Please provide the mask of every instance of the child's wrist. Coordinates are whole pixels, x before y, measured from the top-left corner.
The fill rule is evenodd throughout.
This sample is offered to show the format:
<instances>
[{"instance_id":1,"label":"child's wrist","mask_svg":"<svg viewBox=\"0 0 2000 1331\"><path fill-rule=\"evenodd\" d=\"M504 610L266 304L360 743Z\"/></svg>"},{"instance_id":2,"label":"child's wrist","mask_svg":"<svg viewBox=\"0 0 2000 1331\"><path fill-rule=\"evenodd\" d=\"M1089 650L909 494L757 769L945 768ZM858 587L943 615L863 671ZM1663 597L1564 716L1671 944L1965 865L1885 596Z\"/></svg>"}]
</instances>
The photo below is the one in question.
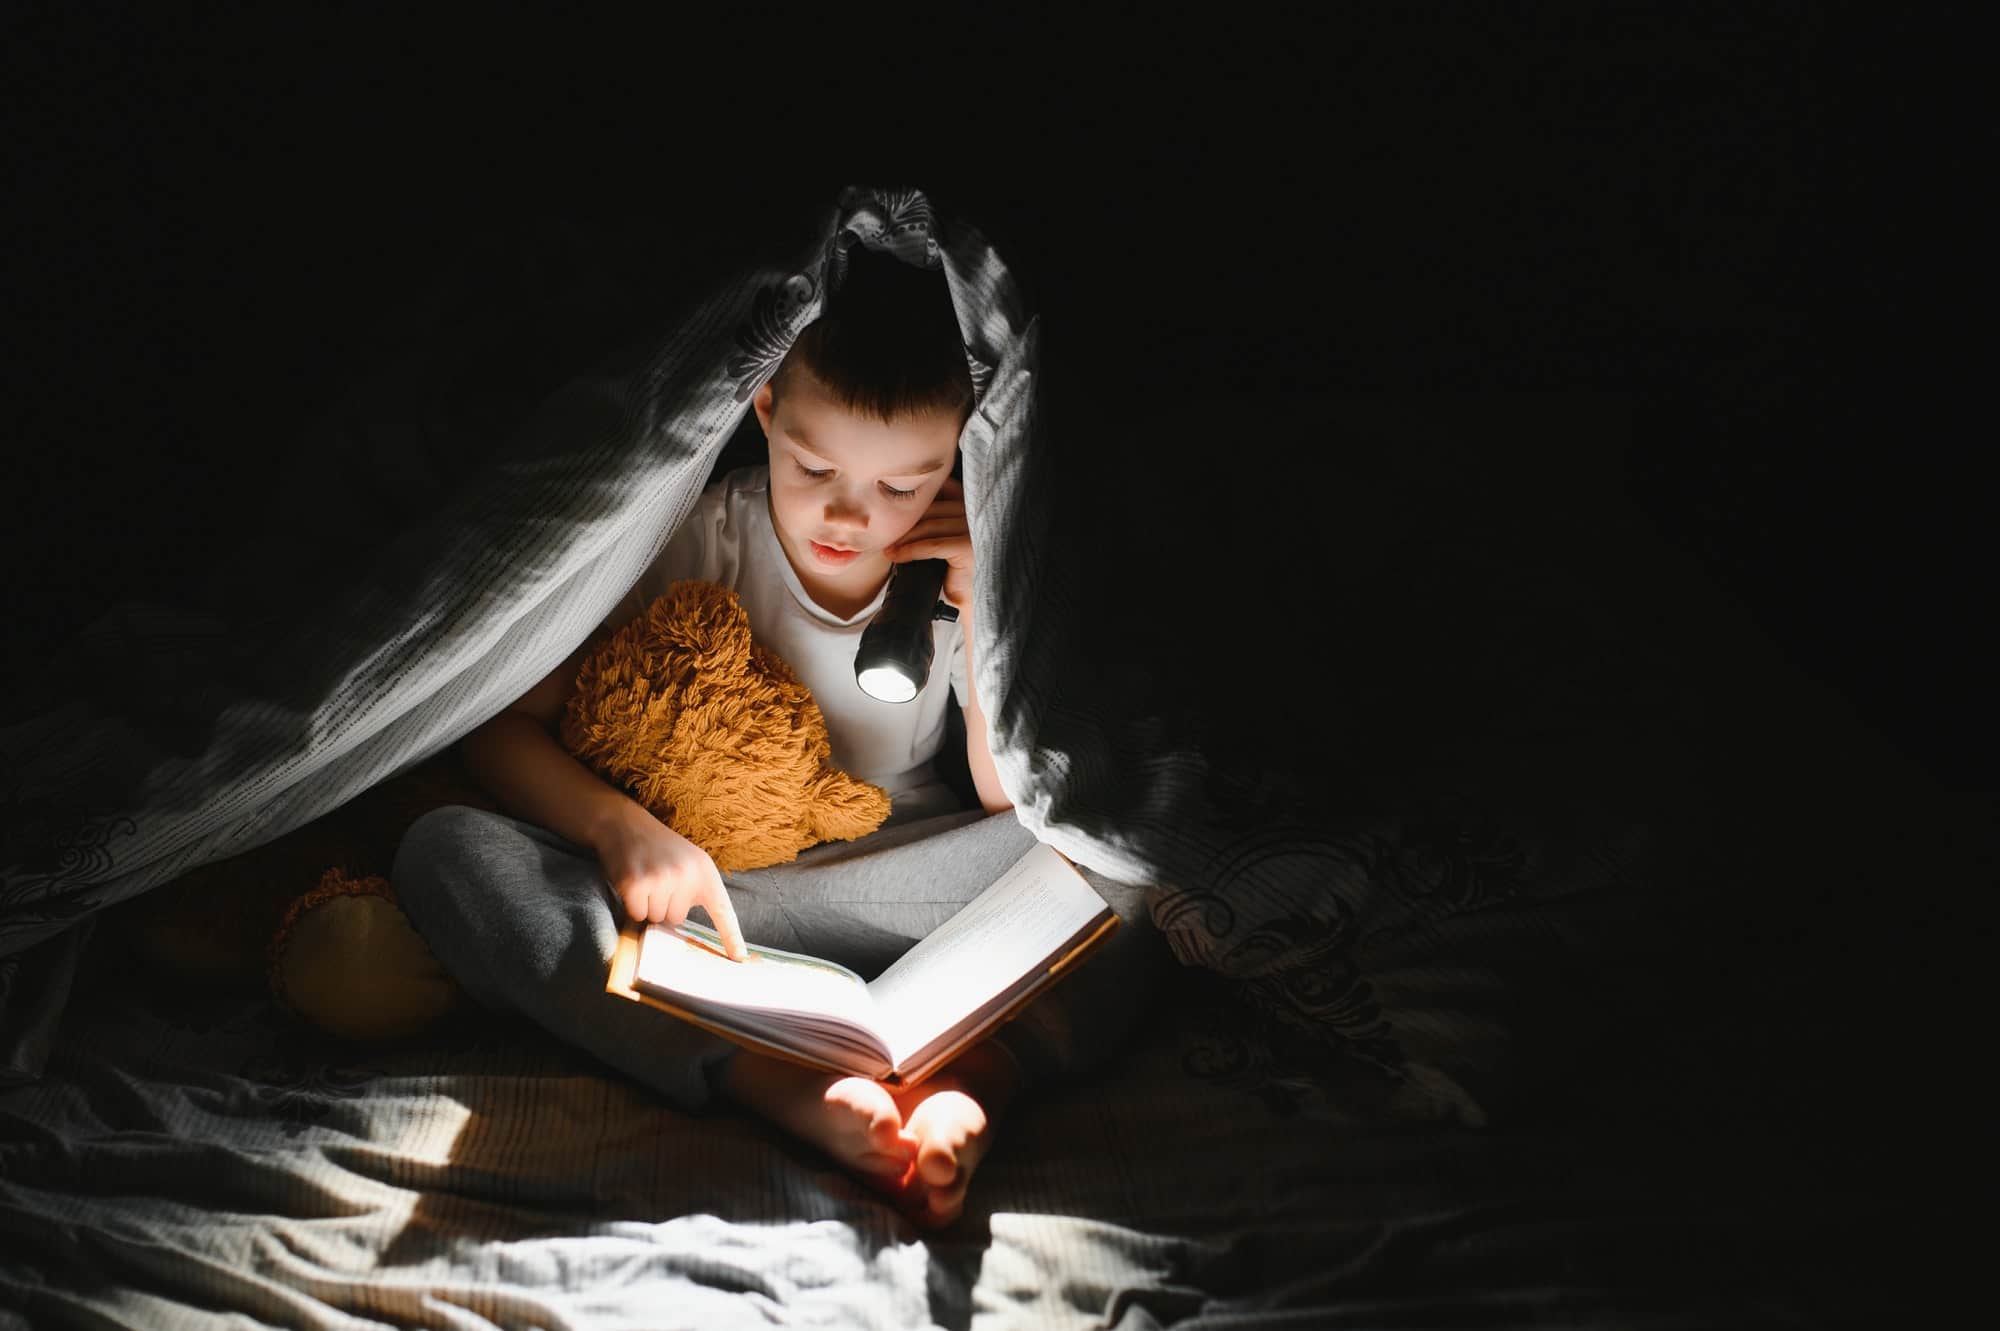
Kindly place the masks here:
<instances>
[{"instance_id":1,"label":"child's wrist","mask_svg":"<svg viewBox=\"0 0 2000 1331\"><path fill-rule=\"evenodd\" d=\"M607 787L609 797L600 803L586 824L589 848L600 853L608 843L621 839L635 816L654 817L649 811L625 794Z\"/></svg>"}]
</instances>

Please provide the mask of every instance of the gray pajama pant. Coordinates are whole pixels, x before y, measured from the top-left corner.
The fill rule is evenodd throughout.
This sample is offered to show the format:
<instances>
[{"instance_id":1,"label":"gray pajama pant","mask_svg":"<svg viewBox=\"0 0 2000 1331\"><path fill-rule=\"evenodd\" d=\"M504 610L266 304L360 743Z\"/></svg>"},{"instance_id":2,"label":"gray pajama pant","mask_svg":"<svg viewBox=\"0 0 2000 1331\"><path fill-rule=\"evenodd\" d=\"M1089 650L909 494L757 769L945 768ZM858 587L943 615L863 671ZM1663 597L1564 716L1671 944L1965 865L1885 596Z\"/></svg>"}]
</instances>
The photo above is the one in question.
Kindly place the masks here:
<instances>
[{"instance_id":1,"label":"gray pajama pant","mask_svg":"<svg viewBox=\"0 0 2000 1331\"><path fill-rule=\"evenodd\" d=\"M491 1009L519 1013L691 1112L712 1107L715 1075L735 1046L693 1025L604 991L623 910L593 854L536 824L455 804L429 811L408 828L393 860L392 881L406 913L445 967L475 1001ZM1011 812L989 816L975 809L896 820L861 839L813 846L791 863L724 876L745 937L752 942L830 958L870 979L976 895L1034 842ZM1140 890L1078 867L1121 917L1121 926L1098 953L1038 997L992 1036L1020 1062L1028 1086L1077 1074L1120 1050L1172 961L1147 915Z\"/></svg>"}]
</instances>

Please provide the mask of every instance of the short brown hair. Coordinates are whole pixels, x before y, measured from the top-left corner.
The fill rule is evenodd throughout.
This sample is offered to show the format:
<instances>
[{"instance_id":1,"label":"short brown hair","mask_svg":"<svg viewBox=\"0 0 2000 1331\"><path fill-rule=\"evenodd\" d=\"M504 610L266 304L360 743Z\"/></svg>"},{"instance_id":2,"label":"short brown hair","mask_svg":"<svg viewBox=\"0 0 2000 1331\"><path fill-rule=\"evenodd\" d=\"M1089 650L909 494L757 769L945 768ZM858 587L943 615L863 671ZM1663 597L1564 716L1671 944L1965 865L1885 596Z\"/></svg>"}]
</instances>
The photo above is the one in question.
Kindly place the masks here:
<instances>
[{"instance_id":1,"label":"short brown hair","mask_svg":"<svg viewBox=\"0 0 2000 1331\"><path fill-rule=\"evenodd\" d=\"M846 411L875 416L886 424L907 416L955 412L962 427L974 404L974 389L957 320L942 271L918 267L856 243L848 253L844 280L829 296L822 314L802 330L772 377L773 406L796 374L809 373Z\"/></svg>"}]
</instances>

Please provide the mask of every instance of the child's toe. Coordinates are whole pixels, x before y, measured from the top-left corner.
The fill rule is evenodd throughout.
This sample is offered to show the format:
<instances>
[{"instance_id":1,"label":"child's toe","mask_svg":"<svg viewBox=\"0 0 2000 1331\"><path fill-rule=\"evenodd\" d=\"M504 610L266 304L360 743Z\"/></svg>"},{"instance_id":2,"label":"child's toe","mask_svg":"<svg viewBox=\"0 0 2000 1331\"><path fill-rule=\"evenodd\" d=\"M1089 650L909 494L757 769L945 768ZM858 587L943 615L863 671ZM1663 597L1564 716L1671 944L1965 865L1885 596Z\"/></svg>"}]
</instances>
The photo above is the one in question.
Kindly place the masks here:
<instances>
[{"instance_id":1,"label":"child's toe","mask_svg":"<svg viewBox=\"0 0 2000 1331\"><path fill-rule=\"evenodd\" d=\"M866 1139L871 1150L887 1153L898 1153L907 1156L912 1154L912 1148L906 1143L900 1118L893 1110L886 1112L878 1112L867 1125Z\"/></svg>"},{"instance_id":2,"label":"child's toe","mask_svg":"<svg viewBox=\"0 0 2000 1331\"><path fill-rule=\"evenodd\" d=\"M925 1183L934 1189L943 1188L953 1184L958 1179L959 1167L955 1151L939 1143L929 1141L917 1153L918 1174Z\"/></svg>"},{"instance_id":3,"label":"child's toe","mask_svg":"<svg viewBox=\"0 0 2000 1331\"><path fill-rule=\"evenodd\" d=\"M907 1156L888 1152L869 1151L861 1153L853 1159L852 1164L857 1171L867 1176L869 1181L889 1185L899 1185L906 1175L911 1172L911 1162Z\"/></svg>"}]
</instances>

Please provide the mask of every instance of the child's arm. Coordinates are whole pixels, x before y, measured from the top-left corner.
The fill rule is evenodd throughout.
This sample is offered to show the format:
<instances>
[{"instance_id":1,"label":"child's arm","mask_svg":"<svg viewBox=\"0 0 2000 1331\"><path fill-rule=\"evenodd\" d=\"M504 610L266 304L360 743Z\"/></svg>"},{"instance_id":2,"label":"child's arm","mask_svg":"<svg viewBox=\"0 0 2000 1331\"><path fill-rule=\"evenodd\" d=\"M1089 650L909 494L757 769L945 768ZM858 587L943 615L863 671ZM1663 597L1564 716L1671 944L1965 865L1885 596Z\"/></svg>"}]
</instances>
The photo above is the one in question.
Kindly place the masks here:
<instances>
[{"instance_id":1,"label":"child's arm","mask_svg":"<svg viewBox=\"0 0 2000 1331\"><path fill-rule=\"evenodd\" d=\"M926 514L886 551L893 562L940 557L948 565L941 594L957 611L962 632L967 691L962 713L965 722L968 766L982 807L988 814L1003 812L1014 807L998 779L988 744L985 718L975 689L972 627L974 551L960 481L954 478L944 480Z\"/></svg>"},{"instance_id":2,"label":"child's arm","mask_svg":"<svg viewBox=\"0 0 2000 1331\"><path fill-rule=\"evenodd\" d=\"M602 628L528 692L462 738L461 749L467 769L507 813L543 827L597 854L610 884L635 919L679 924L694 904L704 907L733 959L748 957L733 909L711 857L573 756L558 740L560 721L584 659L609 633Z\"/></svg>"},{"instance_id":3,"label":"child's arm","mask_svg":"<svg viewBox=\"0 0 2000 1331\"><path fill-rule=\"evenodd\" d=\"M965 724L968 766L982 807L989 814L1005 811L1013 807L997 776L987 739L985 718L977 696L971 615L969 602L959 619L963 632L963 650L965 654L967 699L962 711Z\"/></svg>"},{"instance_id":4,"label":"child's arm","mask_svg":"<svg viewBox=\"0 0 2000 1331\"><path fill-rule=\"evenodd\" d=\"M562 712L575 686L576 675L584 659L603 639L601 629L519 699L466 735L460 742L467 768L508 814L550 829L578 846L593 847L600 825L621 813L620 804L637 804L570 754L557 739Z\"/></svg>"}]
</instances>

